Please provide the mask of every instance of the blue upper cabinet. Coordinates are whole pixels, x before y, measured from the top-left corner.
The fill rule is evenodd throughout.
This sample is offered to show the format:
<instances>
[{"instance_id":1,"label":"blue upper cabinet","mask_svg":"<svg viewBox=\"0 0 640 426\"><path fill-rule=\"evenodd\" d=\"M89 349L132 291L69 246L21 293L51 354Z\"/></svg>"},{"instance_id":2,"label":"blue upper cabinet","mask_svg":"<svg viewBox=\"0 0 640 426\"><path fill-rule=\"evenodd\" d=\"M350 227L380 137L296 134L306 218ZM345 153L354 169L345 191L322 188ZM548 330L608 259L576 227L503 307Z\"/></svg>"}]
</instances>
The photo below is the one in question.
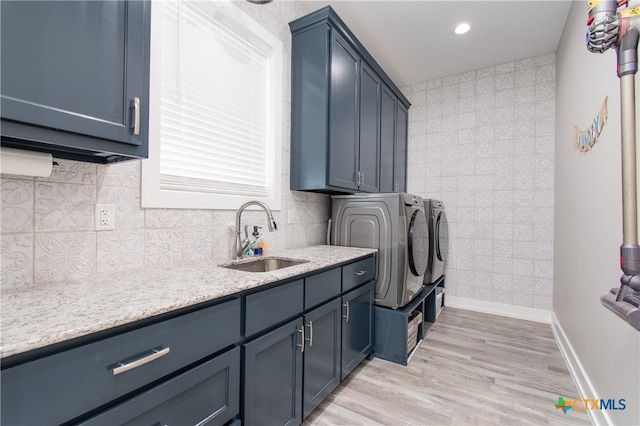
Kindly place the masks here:
<instances>
[{"instance_id":1,"label":"blue upper cabinet","mask_svg":"<svg viewBox=\"0 0 640 426\"><path fill-rule=\"evenodd\" d=\"M394 192L406 192L407 157L408 137L408 111L401 103L397 108L395 148L394 153Z\"/></svg>"},{"instance_id":2,"label":"blue upper cabinet","mask_svg":"<svg viewBox=\"0 0 640 426\"><path fill-rule=\"evenodd\" d=\"M359 87L360 59L357 54L342 37L334 33L332 37L331 52L331 72L329 106L329 119L331 123L329 130L329 170L328 183L333 186L350 190L358 190L358 179L356 175L359 163Z\"/></svg>"},{"instance_id":3,"label":"blue upper cabinet","mask_svg":"<svg viewBox=\"0 0 640 426\"><path fill-rule=\"evenodd\" d=\"M395 143L396 139L397 103L397 99L389 88L383 86L381 94L381 122L380 126L381 132L380 179L380 192L400 192L395 188L394 176L396 144Z\"/></svg>"},{"instance_id":4,"label":"blue upper cabinet","mask_svg":"<svg viewBox=\"0 0 640 426\"><path fill-rule=\"evenodd\" d=\"M289 23L292 34L291 166L290 180L291 189L332 193L387 192L394 187L393 177L396 164L406 167L406 157L397 156L396 109L399 104L407 111L411 104L333 10L328 6ZM391 112L382 94L386 88L385 95L391 96ZM388 117L381 114L392 114L390 124Z\"/></svg>"},{"instance_id":5,"label":"blue upper cabinet","mask_svg":"<svg viewBox=\"0 0 640 426\"><path fill-rule=\"evenodd\" d=\"M3 146L49 152L57 157L103 163L147 157L148 149L149 50L150 40L150 1L17 1L1 2L1 130Z\"/></svg>"}]
</instances>

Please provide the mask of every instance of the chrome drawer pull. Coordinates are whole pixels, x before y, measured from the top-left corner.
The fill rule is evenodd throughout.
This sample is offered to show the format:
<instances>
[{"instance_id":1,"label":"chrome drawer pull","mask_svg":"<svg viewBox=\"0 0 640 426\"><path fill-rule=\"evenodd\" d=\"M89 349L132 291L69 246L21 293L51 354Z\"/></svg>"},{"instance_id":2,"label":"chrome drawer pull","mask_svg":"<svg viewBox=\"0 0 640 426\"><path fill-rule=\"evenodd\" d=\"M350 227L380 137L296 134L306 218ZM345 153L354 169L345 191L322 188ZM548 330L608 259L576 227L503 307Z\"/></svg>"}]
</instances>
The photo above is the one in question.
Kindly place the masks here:
<instances>
[{"instance_id":1,"label":"chrome drawer pull","mask_svg":"<svg viewBox=\"0 0 640 426\"><path fill-rule=\"evenodd\" d=\"M313 321L310 320L308 325L306 326L309 327L309 338L308 338L305 340L309 342L309 347L312 347L313 343Z\"/></svg>"},{"instance_id":2,"label":"chrome drawer pull","mask_svg":"<svg viewBox=\"0 0 640 426\"><path fill-rule=\"evenodd\" d=\"M301 343L299 344L296 345L301 348L301 353L304 353L305 347L305 334L304 325L297 330L300 334L301 332Z\"/></svg>"},{"instance_id":3,"label":"chrome drawer pull","mask_svg":"<svg viewBox=\"0 0 640 426\"><path fill-rule=\"evenodd\" d=\"M113 369L113 375L117 375L133 369L157 359L166 355L170 352L170 347L167 347L161 350L153 349L153 353L150 354L144 357L126 364L118 363L121 365Z\"/></svg>"},{"instance_id":4,"label":"chrome drawer pull","mask_svg":"<svg viewBox=\"0 0 640 426\"><path fill-rule=\"evenodd\" d=\"M355 275L359 277L367 273L367 270L361 270L357 272L355 272Z\"/></svg>"}]
</instances>

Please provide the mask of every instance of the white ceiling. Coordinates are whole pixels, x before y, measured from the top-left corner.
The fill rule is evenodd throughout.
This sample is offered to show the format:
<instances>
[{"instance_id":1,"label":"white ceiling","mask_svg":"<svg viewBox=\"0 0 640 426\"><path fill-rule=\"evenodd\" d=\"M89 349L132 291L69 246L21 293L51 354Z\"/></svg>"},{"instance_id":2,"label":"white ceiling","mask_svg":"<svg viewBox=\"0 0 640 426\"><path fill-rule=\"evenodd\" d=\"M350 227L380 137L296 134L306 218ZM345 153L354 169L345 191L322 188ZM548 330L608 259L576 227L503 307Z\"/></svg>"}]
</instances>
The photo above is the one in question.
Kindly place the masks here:
<instances>
[{"instance_id":1,"label":"white ceiling","mask_svg":"<svg viewBox=\"0 0 640 426\"><path fill-rule=\"evenodd\" d=\"M304 0L301 7L310 12L330 4L360 41L397 85L403 86L548 53L555 52L569 12L571 1L563 0L460 1L456 0L439 1L431 0L396 1L369 0L365 1L341 0L318 1ZM472 29L466 34L461 36L454 34L454 27L462 21L469 23ZM586 22L588 1L584 0Z\"/></svg>"}]
</instances>

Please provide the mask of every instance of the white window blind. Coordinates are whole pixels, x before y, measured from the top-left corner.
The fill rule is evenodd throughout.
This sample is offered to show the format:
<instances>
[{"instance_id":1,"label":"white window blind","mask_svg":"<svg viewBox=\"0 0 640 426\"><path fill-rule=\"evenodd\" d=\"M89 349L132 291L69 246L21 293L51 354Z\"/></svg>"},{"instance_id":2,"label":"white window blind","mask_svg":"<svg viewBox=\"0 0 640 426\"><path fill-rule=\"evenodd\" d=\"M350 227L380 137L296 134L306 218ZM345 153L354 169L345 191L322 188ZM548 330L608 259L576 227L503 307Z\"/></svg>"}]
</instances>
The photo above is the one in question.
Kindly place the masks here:
<instances>
[{"instance_id":1,"label":"white window blind","mask_svg":"<svg viewBox=\"0 0 640 426\"><path fill-rule=\"evenodd\" d=\"M268 46L249 42L247 35L229 25L225 27L206 11L189 2L173 2L162 2L164 21L163 30L161 129L161 187L176 190L241 193L266 196L268 191L267 184L268 89L269 85Z\"/></svg>"},{"instance_id":2,"label":"white window blind","mask_svg":"<svg viewBox=\"0 0 640 426\"><path fill-rule=\"evenodd\" d=\"M271 200L279 205L279 180L282 90L281 86L282 44L231 4L218 1L175 1L154 2L152 13L152 46L151 125L156 131L151 133L159 142L159 149L150 150L150 161L157 165L143 165L143 207L234 208L234 203L212 204L212 195L233 196L238 207L241 203L241 198ZM151 169L158 173L156 197L144 192ZM184 201L193 194L206 202ZM165 196L170 193L176 194L174 198Z\"/></svg>"}]
</instances>

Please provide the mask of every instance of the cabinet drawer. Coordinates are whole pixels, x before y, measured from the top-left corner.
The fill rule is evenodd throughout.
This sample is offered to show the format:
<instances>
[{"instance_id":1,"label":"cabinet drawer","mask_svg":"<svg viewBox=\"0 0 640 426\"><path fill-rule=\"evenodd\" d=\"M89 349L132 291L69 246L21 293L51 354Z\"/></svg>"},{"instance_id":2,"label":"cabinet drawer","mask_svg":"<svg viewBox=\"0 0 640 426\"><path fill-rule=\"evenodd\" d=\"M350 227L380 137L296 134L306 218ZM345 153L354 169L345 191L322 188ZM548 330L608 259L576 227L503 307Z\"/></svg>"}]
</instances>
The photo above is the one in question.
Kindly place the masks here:
<instances>
[{"instance_id":1,"label":"cabinet drawer","mask_svg":"<svg viewBox=\"0 0 640 426\"><path fill-rule=\"evenodd\" d=\"M80 425L152 425L177 424L222 425L233 418L239 413L240 385L240 348L237 347L213 359L122 403Z\"/></svg>"},{"instance_id":2,"label":"cabinet drawer","mask_svg":"<svg viewBox=\"0 0 640 426\"><path fill-rule=\"evenodd\" d=\"M375 257L369 257L345 266L342 269L342 292L347 291L360 285L374 278L375 268Z\"/></svg>"},{"instance_id":3,"label":"cabinet drawer","mask_svg":"<svg viewBox=\"0 0 640 426\"><path fill-rule=\"evenodd\" d=\"M339 295L341 292L341 268L337 268L332 270L328 271L306 278L304 288L305 289L304 304L305 309L312 307Z\"/></svg>"},{"instance_id":4,"label":"cabinet drawer","mask_svg":"<svg viewBox=\"0 0 640 426\"><path fill-rule=\"evenodd\" d=\"M245 336L249 336L296 315L303 311L303 280L298 280L287 284L281 285L246 296L246 313Z\"/></svg>"},{"instance_id":5,"label":"cabinet drawer","mask_svg":"<svg viewBox=\"0 0 640 426\"><path fill-rule=\"evenodd\" d=\"M2 385L2 424L58 424L71 419L214 353L239 341L240 337L241 303L236 299L95 342L11 368L3 370L1 375ZM120 372L123 364L133 367L127 371ZM65 392L60 391L62 385Z\"/></svg>"}]
</instances>

